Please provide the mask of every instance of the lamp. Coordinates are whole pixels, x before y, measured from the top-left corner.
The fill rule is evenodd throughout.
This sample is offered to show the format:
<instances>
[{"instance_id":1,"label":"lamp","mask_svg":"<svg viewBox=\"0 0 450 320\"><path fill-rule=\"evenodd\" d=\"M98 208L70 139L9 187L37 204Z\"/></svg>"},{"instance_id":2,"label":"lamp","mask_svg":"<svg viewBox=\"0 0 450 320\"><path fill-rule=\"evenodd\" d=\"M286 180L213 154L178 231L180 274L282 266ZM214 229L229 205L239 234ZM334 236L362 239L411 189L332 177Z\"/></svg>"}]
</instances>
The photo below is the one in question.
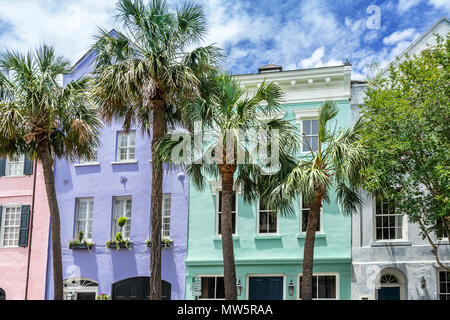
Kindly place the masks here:
<instances>
[{"instance_id":1,"label":"lamp","mask_svg":"<svg viewBox=\"0 0 450 320\"><path fill-rule=\"evenodd\" d=\"M423 275L420 279L420 285L421 289L425 289L426 285L426 280Z\"/></svg>"},{"instance_id":2,"label":"lamp","mask_svg":"<svg viewBox=\"0 0 450 320\"><path fill-rule=\"evenodd\" d=\"M243 287L241 283L240 278L237 284L237 295L240 296L241 296L242 292L242 287Z\"/></svg>"},{"instance_id":3,"label":"lamp","mask_svg":"<svg viewBox=\"0 0 450 320\"><path fill-rule=\"evenodd\" d=\"M73 299L74 297L74 296L72 292L70 292L65 296L67 296L67 300L75 300Z\"/></svg>"},{"instance_id":4,"label":"lamp","mask_svg":"<svg viewBox=\"0 0 450 320\"><path fill-rule=\"evenodd\" d=\"M292 279L288 285L289 296L293 296L294 295L294 291L295 287L293 282Z\"/></svg>"}]
</instances>

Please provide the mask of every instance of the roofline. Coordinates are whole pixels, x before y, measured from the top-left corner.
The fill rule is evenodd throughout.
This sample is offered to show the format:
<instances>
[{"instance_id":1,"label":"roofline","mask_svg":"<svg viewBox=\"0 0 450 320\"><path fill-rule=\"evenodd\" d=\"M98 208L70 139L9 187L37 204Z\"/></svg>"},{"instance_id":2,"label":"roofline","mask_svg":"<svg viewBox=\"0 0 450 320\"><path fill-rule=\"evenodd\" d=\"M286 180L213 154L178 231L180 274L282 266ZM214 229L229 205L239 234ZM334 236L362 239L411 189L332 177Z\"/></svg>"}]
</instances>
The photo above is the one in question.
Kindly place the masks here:
<instances>
[{"instance_id":1,"label":"roofline","mask_svg":"<svg viewBox=\"0 0 450 320\"><path fill-rule=\"evenodd\" d=\"M322 69L329 69L338 67L342 67L351 66L351 63L350 65L346 65L342 64L342 65L330 66L311 68L300 69L288 70L284 70L276 72L256 73L240 74L236 74L232 76L234 77L245 76L262 75L266 76L267 75L271 75L275 74L293 72L302 71L306 71Z\"/></svg>"},{"instance_id":2,"label":"roofline","mask_svg":"<svg viewBox=\"0 0 450 320\"><path fill-rule=\"evenodd\" d=\"M70 68L70 69L71 74L79 65L80 64L93 52L93 48L91 48ZM107 33L110 34L114 32L119 33L118 31L113 28Z\"/></svg>"},{"instance_id":3,"label":"roofline","mask_svg":"<svg viewBox=\"0 0 450 320\"><path fill-rule=\"evenodd\" d=\"M425 36L429 34L434 28L444 21L445 21L450 24L450 22L448 18L444 16L443 16L423 33L422 35L410 44L407 48L403 50L401 54L395 57L393 61L391 61L388 65L381 73L385 73L391 66L392 65L402 57L413 47L420 41L425 38Z\"/></svg>"}]
</instances>

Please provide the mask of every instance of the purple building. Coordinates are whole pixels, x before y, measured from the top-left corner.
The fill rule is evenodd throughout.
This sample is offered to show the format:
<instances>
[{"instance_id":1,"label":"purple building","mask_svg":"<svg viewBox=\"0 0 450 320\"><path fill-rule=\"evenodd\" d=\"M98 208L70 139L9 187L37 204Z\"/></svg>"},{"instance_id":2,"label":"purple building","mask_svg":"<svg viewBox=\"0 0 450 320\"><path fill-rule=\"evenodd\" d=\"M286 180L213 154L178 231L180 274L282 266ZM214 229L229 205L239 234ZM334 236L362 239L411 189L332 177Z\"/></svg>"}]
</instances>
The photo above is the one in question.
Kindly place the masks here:
<instances>
[{"instance_id":1,"label":"purple building","mask_svg":"<svg viewBox=\"0 0 450 320\"><path fill-rule=\"evenodd\" d=\"M93 300L101 293L108 294L112 300L146 299L149 295L150 251L146 242L150 237L151 221L151 138L141 135L139 128L134 128L128 133L124 133L121 122L102 128L100 139L101 143L95 160L84 160L74 163L64 160L55 160L55 182L61 218L61 227L64 291L64 299ZM164 177L163 194L163 239L170 239L170 247L162 249L162 275L163 298L176 300L185 298L185 264L187 233L188 201L188 180L183 172L167 172ZM64 84L91 72L95 56L94 52L89 52L74 66L72 74L64 76ZM124 248L117 250L115 246L107 247L107 242L115 239L116 232L121 232L123 238L132 241L131 250ZM53 277L50 244L49 247L46 299L53 299ZM116 221L124 215L127 219L125 226L121 229ZM80 230L86 242L74 243L69 247L69 242L79 238ZM87 249L92 241L94 246Z\"/></svg>"}]
</instances>

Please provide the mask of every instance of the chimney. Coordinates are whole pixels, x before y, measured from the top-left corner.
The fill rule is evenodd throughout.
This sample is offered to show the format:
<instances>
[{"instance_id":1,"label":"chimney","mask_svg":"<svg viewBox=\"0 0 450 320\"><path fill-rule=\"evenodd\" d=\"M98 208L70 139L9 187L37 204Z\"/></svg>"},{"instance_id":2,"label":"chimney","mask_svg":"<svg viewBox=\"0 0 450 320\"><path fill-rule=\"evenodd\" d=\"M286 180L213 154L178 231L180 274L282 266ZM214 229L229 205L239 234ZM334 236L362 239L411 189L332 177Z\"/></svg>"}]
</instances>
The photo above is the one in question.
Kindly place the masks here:
<instances>
[{"instance_id":1,"label":"chimney","mask_svg":"<svg viewBox=\"0 0 450 320\"><path fill-rule=\"evenodd\" d=\"M263 66L262 66L258 68L258 73L264 73L277 72L281 72L282 70L282 66L280 66L272 64L268 64Z\"/></svg>"}]
</instances>

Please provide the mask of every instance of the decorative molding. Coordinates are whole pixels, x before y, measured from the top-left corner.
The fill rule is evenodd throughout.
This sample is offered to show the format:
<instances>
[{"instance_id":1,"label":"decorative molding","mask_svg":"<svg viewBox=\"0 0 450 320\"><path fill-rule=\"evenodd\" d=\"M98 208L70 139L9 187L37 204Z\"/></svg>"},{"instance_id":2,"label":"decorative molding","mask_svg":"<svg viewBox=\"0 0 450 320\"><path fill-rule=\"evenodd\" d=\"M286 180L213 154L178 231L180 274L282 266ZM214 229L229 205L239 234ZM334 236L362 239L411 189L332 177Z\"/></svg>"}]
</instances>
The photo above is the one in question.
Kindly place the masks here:
<instances>
[{"instance_id":1,"label":"decorative molding","mask_svg":"<svg viewBox=\"0 0 450 320\"><path fill-rule=\"evenodd\" d=\"M296 109L293 111L296 117L296 119L297 123L301 124L301 122L303 119L310 118L317 118L319 115L319 108L302 108L300 109Z\"/></svg>"}]
</instances>

